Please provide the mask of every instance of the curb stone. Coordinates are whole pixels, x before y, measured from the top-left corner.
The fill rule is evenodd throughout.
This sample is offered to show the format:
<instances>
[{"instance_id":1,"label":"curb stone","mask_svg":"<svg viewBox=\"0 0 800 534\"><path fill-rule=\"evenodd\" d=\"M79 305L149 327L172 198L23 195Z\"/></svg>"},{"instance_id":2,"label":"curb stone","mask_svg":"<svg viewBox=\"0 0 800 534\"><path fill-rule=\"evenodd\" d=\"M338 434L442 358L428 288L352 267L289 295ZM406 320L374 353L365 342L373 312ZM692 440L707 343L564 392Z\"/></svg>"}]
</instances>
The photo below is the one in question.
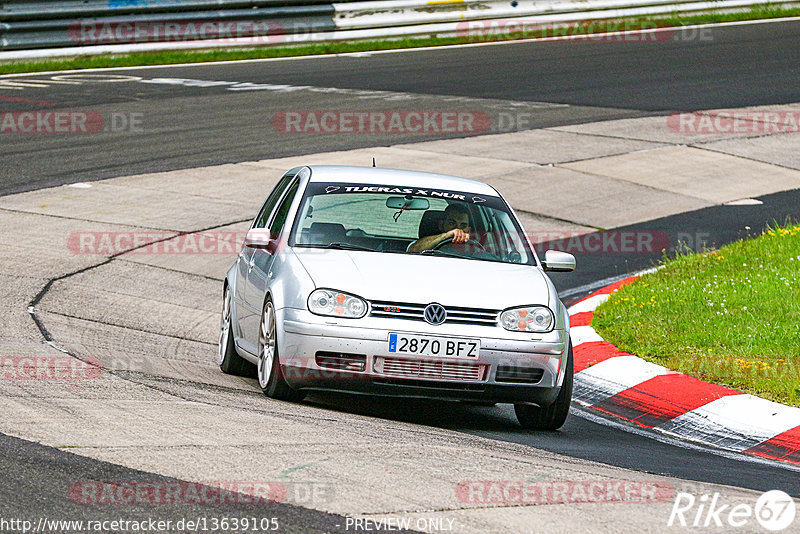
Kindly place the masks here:
<instances>
[{"instance_id":1,"label":"curb stone","mask_svg":"<svg viewBox=\"0 0 800 534\"><path fill-rule=\"evenodd\" d=\"M800 465L800 408L784 405L722 386L709 383L646 361L623 351L604 340L591 326L594 310L621 287L634 281L640 275L634 275L604 287L569 307L575 371L575 390L572 399L586 407L671 436L727 450Z\"/></svg>"}]
</instances>

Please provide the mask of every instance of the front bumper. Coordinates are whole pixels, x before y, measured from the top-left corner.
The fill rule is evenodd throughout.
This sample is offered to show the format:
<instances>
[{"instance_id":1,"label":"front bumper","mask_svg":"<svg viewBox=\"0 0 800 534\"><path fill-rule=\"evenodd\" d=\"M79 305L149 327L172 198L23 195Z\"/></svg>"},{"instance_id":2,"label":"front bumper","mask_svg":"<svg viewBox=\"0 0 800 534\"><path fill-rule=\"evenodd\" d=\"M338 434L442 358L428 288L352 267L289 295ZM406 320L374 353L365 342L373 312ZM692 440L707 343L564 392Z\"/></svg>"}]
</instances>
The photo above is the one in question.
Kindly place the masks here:
<instances>
[{"instance_id":1,"label":"front bumper","mask_svg":"<svg viewBox=\"0 0 800 534\"><path fill-rule=\"evenodd\" d=\"M368 317L356 320L321 317L304 310L285 308L277 311L280 360L285 379L295 389L321 389L409 397L444 398L501 402L527 402L542 405L551 404L555 399L563 380L564 370L562 364L569 341L569 331L559 330L544 334L510 332L498 327L463 325L430 325L424 322L401 319ZM428 357L400 355L388 352L389 332L481 339L481 347L478 358ZM351 355L364 359L349 369L335 369L317 358L319 353ZM522 383L519 378L509 379L508 369L524 369L526 378Z\"/></svg>"}]
</instances>

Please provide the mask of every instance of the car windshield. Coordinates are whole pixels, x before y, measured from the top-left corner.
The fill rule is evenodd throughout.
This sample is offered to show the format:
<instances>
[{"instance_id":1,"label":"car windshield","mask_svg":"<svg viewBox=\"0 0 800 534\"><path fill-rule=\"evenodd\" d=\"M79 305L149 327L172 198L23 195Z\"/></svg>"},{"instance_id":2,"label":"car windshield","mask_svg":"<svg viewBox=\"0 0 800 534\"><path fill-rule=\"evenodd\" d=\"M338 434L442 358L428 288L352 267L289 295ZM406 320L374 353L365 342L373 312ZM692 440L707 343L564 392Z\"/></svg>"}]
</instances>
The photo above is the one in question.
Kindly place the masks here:
<instances>
[{"instance_id":1,"label":"car windshield","mask_svg":"<svg viewBox=\"0 0 800 534\"><path fill-rule=\"evenodd\" d=\"M518 224L504 201L498 196L477 195L465 192L415 188L407 186L317 182L308 184L290 238L290 246L313 248L329 248L411 254L436 255L509 263L535 265L536 260ZM451 238L455 227L463 232L461 240L466 242L454 242Z\"/></svg>"}]
</instances>

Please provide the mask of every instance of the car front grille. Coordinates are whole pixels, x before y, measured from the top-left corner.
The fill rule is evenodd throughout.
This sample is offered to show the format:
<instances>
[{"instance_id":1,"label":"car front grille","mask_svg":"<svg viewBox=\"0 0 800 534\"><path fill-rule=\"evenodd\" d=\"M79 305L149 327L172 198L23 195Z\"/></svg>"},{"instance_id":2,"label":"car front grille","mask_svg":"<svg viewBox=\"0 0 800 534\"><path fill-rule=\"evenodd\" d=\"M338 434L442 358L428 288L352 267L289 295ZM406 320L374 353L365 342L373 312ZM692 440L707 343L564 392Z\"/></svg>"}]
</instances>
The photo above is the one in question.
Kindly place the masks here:
<instances>
[{"instance_id":1,"label":"car front grille","mask_svg":"<svg viewBox=\"0 0 800 534\"><path fill-rule=\"evenodd\" d=\"M460 307L444 306L447 316L443 324L462 324L484 326L496 326L498 317L499 311L493 310ZM427 304L396 303L381 301L371 301L371 309L370 316L378 317L404 319L418 321L424 321L424 311Z\"/></svg>"},{"instance_id":2,"label":"car front grille","mask_svg":"<svg viewBox=\"0 0 800 534\"><path fill-rule=\"evenodd\" d=\"M419 378L438 380L471 381L478 381L483 380L486 369L485 365L468 362L452 361L454 362L397 358L376 357L374 367L376 372L384 376Z\"/></svg>"},{"instance_id":3,"label":"car front grille","mask_svg":"<svg viewBox=\"0 0 800 534\"><path fill-rule=\"evenodd\" d=\"M486 383L464 382L452 382L429 380L397 379L381 378L372 380L373 384L388 386L395 388L401 387L412 388L422 388L468 392L484 392L486 388Z\"/></svg>"},{"instance_id":4,"label":"car front grille","mask_svg":"<svg viewBox=\"0 0 800 534\"><path fill-rule=\"evenodd\" d=\"M531 367L526 367L506 366L502 365L497 368L495 382L537 384L542 378L544 373L543 369Z\"/></svg>"}]
</instances>

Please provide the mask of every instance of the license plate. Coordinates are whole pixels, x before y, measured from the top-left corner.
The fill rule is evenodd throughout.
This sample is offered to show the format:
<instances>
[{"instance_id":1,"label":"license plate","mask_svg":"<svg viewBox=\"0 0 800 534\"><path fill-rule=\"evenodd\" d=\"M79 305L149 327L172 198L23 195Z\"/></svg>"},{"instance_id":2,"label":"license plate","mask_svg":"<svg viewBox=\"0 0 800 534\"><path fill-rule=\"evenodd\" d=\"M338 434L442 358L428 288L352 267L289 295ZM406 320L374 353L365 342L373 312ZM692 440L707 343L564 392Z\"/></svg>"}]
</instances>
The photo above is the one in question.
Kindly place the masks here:
<instances>
[{"instance_id":1,"label":"license plate","mask_svg":"<svg viewBox=\"0 0 800 534\"><path fill-rule=\"evenodd\" d=\"M389 352L395 354L403 354L423 356L446 357L477 358L480 350L480 339L473 339L403 334L399 333L389 333Z\"/></svg>"}]
</instances>

